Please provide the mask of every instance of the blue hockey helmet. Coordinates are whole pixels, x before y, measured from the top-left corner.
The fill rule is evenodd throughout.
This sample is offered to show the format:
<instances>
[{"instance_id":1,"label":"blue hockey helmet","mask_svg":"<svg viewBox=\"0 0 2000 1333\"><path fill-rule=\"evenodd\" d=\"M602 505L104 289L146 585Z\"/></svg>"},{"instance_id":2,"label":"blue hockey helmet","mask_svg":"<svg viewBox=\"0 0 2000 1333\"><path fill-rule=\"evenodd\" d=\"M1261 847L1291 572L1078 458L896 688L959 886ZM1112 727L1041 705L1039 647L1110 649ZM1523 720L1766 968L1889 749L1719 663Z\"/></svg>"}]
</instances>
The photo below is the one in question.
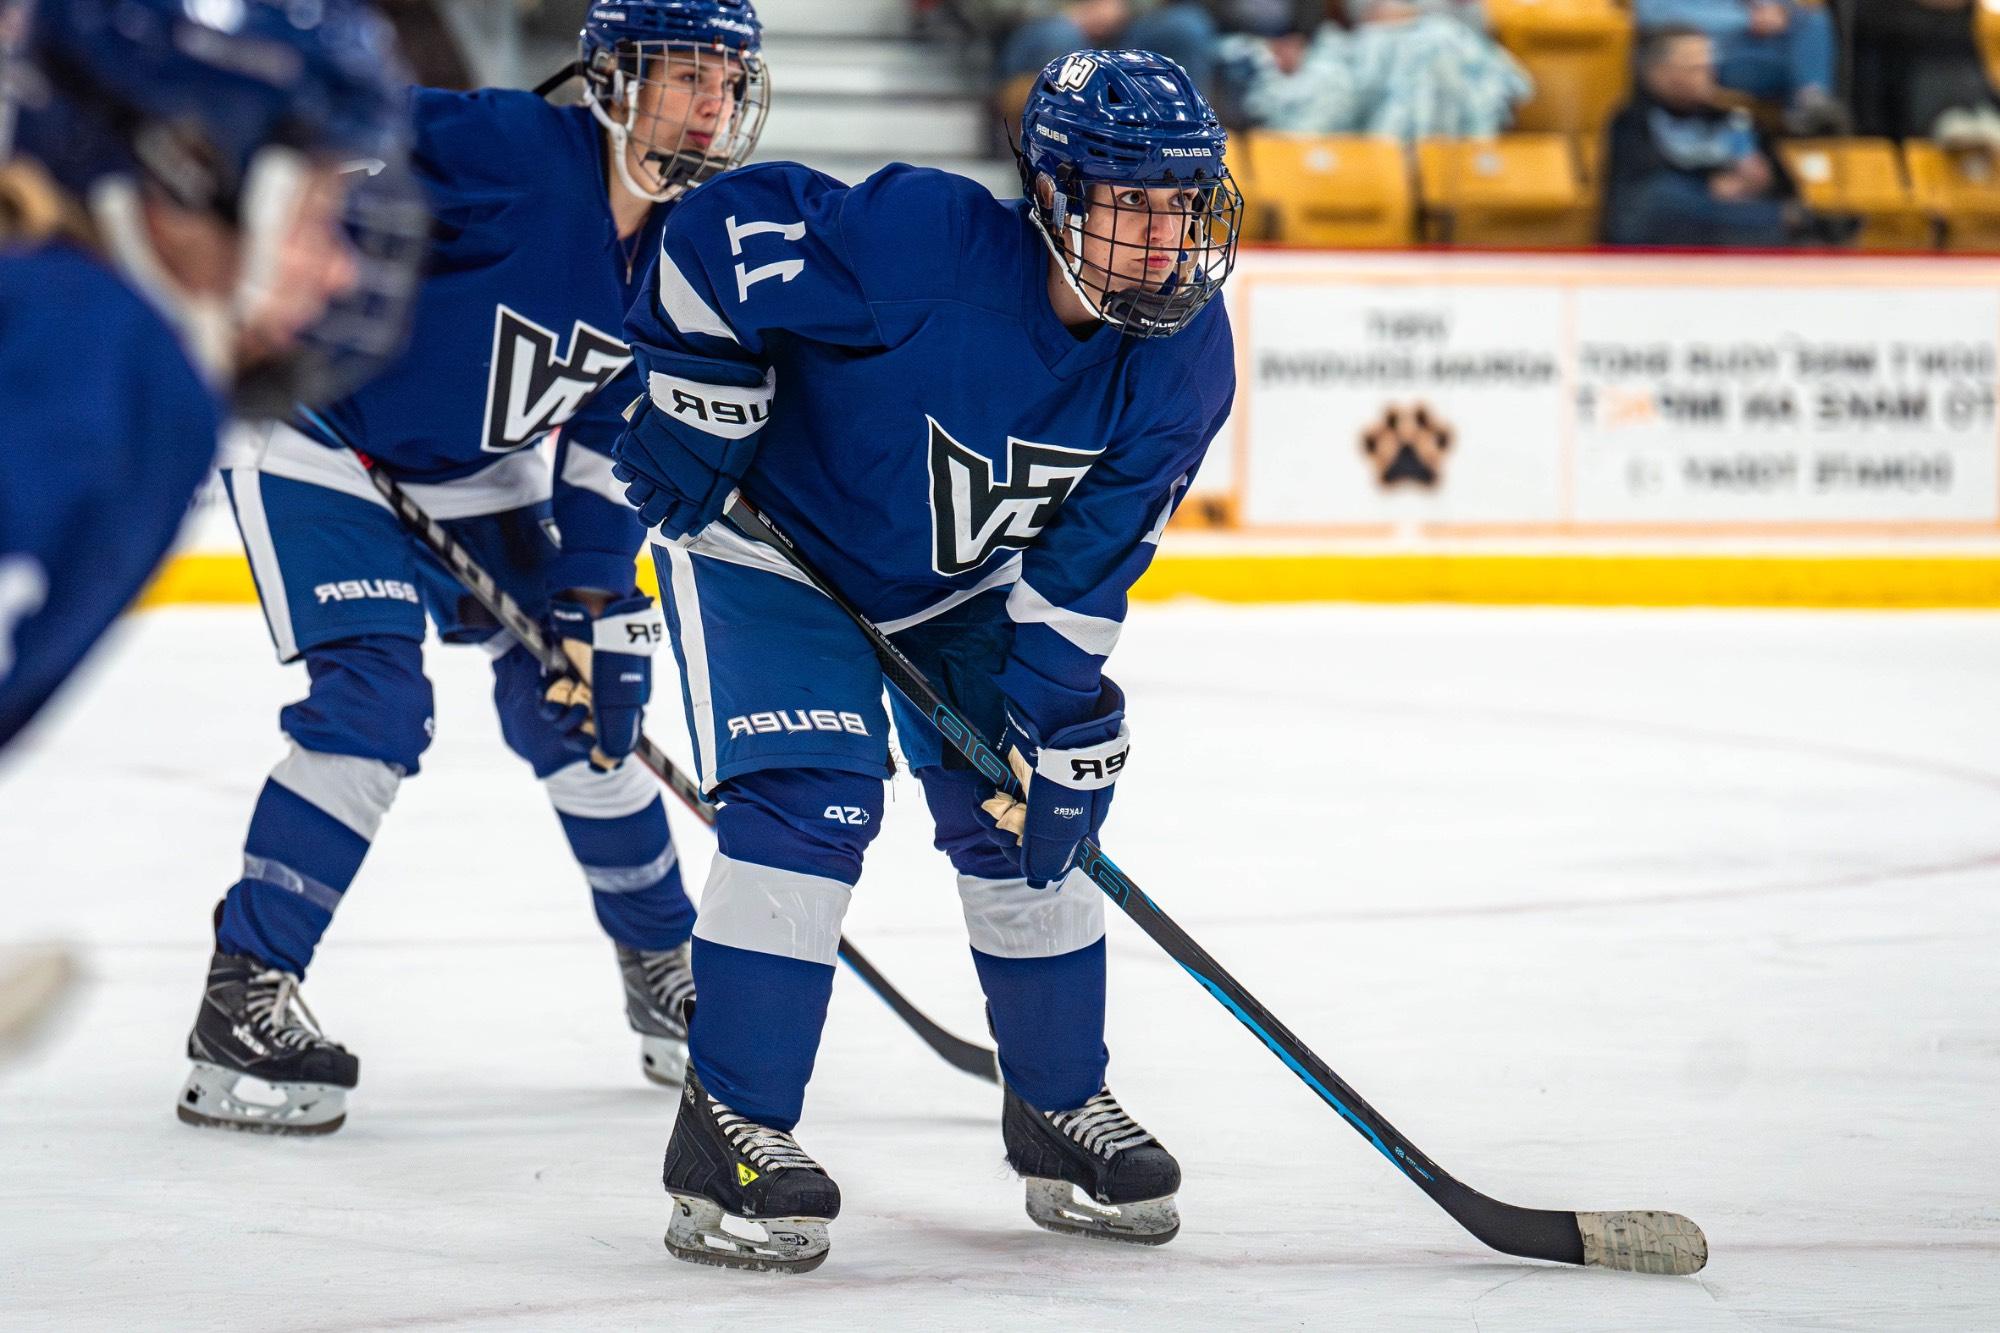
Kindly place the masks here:
<instances>
[{"instance_id":1,"label":"blue hockey helmet","mask_svg":"<svg viewBox=\"0 0 2000 1333\"><path fill-rule=\"evenodd\" d=\"M1185 327L1217 292L1235 264L1244 202L1224 162L1228 134L1184 70L1175 61L1151 52L1120 50L1076 52L1050 63L1037 78L1021 117L1017 161L1035 219L1068 284L1098 317L1138 337L1167 336Z\"/></svg>"},{"instance_id":2,"label":"blue hockey helmet","mask_svg":"<svg viewBox=\"0 0 2000 1333\"><path fill-rule=\"evenodd\" d=\"M745 162L757 144L769 106L769 75L761 50L761 25L750 0L593 0L582 31L580 68L585 80L585 103L612 137L620 177L635 194L661 202L672 200L699 182Z\"/></svg>"},{"instance_id":3,"label":"blue hockey helmet","mask_svg":"<svg viewBox=\"0 0 2000 1333\"><path fill-rule=\"evenodd\" d=\"M361 0L26 0L15 9L6 78L10 145L83 206L109 255L180 330L192 356L212 378L234 385L239 411L285 410L294 394L324 397L352 385L400 349L425 231L421 197L406 174L407 88L390 27ZM235 289L225 296L195 294L176 282L142 215L148 197L215 219L237 234ZM330 300L300 327L258 330L242 345L259 309L302 307L279 269L288 234L310 206L328 219L323 233L353 280L331 285Z\"/></svg>"}]
</instances>

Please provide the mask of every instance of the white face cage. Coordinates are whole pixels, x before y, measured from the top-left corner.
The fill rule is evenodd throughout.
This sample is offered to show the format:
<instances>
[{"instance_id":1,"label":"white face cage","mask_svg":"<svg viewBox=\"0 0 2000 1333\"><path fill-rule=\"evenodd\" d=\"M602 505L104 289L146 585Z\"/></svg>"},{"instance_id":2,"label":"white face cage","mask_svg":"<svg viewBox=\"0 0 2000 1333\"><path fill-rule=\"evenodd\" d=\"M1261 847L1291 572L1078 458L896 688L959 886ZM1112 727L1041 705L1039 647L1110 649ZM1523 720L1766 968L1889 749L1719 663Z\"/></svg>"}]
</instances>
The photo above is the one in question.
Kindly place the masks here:
<instances>
[{"instance_id":1,"label":"white face cage","mask_svg":"<svg viewBox=\"0 0 2000 1333\"><path fill-rule=\"evenodd\" d=\"M701 181L742 164L754 150L768 112L770 96L769 70L761 55L683 42L640 41L620 43L613 52L600 52L585 69L585 103L612 137L617 171L626 187L637 195L660 203L673 200Z\"/></svg>"}]
</instances>

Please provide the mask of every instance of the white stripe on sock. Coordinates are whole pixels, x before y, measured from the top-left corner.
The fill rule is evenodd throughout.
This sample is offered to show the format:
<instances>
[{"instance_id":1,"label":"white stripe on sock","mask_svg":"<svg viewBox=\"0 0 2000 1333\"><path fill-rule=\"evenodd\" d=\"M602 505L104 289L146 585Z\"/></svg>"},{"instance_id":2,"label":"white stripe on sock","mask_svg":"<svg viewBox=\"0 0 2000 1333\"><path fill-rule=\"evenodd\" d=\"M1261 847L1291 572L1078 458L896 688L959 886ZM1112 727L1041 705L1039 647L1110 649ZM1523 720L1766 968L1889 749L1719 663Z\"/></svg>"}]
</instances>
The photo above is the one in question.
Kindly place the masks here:
<instances>
[{"instance_id":1,"label":"white stripe on sock","mask_svg":"<svg viewBox=\"0 0 2000 1333\"><path fill-rule=\"evenodd\" d=\"M852 896L852 887L833 879L738 861L718 853L713 859L693 935L710 942L741 949L832 966L836 960L842 922Z\"/></svg>"},{"instance_id":2,"label":"white stripe on sock","mask_svg":"<svg viewBox=\"0 0 2000 1333\"><path fill-rule=\"evenodd\" d=\"M618 894L637 892L652 888L659 884L677 862L677 849L671 844L651 862L643 865L611 867L582 865L581 868L592 891Z\"/></svg>"},{"instance_id":3,"label":"white stripe on sock","mask_svg":"<svg viewBox=\"0 0 2000 1333\"><path fill-rule=\"evenodd\" d=\"M598 769L586 761L580 761L558 770L542 780L552 805L561 814L590 819L617 819L639 813L659 798L660 784L632 757L609 773Z\"/></svg>"},{"instance_id":4,"label":"white stripe on sock","mask_svg":"<svg viewBox=\"0 0 2000 1333\"><path fill-rule=\"evenodd\" d=\"M294 744L286 757L272 771L269 778L338 821L371 843L399 788L402 776L394 766L377 759L309 751Z\"/></svg>"},{"instance_id":5,"label":"white stripe on sock","mask_svg":"<svg viewBox=\"0 0 2000 1333\"><path fill-rule=\"evenodd\" d=\"M1043 890L1032 889L1024 879L994 880L961 875L957 881L970 942L976 951L1001 958L1040 958L1066 954L1093 944L1105 934L1104 896L1082 872L1072 870L1059 885Z\"/></svg>"}]
</instances>

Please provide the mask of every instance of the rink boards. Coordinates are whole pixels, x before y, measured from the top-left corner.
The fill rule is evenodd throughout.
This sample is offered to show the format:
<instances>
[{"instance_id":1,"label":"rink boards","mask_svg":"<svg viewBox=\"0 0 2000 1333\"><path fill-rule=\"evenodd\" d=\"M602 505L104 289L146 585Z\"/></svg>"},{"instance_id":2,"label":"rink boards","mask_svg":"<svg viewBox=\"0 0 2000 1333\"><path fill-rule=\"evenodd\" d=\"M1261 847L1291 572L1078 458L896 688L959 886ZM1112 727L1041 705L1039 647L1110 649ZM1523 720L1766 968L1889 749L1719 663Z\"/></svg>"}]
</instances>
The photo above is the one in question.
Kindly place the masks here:
<instances>
[{"instance_id":1,"label":"rink boards","mask_svg":"<svg viewBox=\"0 0 2000 1333\"><path fill-rule=\"evenodd\" d=\"M1238 401L1138 597L1260 602L1399 601L1605 605L2000 607L2000 261L1952 257L1265 252L1247 254L1228 288L1238 356ZM247 602L255 593L218 488L199 505L180 553L146 596L150 603Z\"/></svg>"}]
</instances>

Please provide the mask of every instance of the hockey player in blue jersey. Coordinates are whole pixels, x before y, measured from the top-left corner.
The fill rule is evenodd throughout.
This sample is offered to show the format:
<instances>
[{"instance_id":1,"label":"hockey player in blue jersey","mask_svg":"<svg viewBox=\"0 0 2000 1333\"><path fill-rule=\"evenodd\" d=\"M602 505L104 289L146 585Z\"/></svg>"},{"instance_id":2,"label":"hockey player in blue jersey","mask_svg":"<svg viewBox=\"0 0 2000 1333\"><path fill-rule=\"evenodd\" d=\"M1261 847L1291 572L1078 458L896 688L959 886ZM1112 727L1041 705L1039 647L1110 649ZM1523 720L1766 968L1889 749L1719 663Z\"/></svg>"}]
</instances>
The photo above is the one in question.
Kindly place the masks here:
<instances>
[{"instance_id":1,"label":"hockey player in blue jersey","mask_svg":"<svg viewBox=\"0 0 2000 1333\"><path fill-rule=\"evenodd\" d=\"M689 1075L664 1166L671 1252L691 1261L797 1272L822 1262L840 1191L793 1138L825 1015L841 921L881 814L889 760L880 668L859 630L773 553L714 521L737 488L797 541L805 555L1010 751L1026 801L1004 797L946 751L926 720L894 701L898 731L952 865L1004 1075L1003 1139L1034 1221L1053 1230L1156 1245L1176 1234L1179 1166L1105 1086L1103 896L1070 865L1080 838L1100 828L1129 748L1123 694L1103 673L1135 582L1231 404L1235 373L1225 310L1214 298L1233 261L1241 202L1224 166L1225 133L1181 68L1148 52L1067 56L1044 71L1023 115L1018 149L1027 198L1002 204L969 180L896 165L851 188L792 163L751 167L695 190L667 223L656 285L626 324L647 392L617 450L619 475L651 528L701 779L719 803L719 841L694 933L695 1007Z\"/></svg>"},{"instance_id":2,"label":"hockey player in blue jersey","mask_svg":"<svg viewBox=\"0 0 2000 1333\"><path fill-rule=\"evenodd\" d=\"M214 455L221 418L344 391L399 347L424 224L416 196L394 192L407 117L388 25L354 0L328 0L310 10L256 0L197 6L180 0L31 0L0 15L7 62L0 70L0 319L0 749L5 749L58 690L163 558Z\"/></svg>"},{"instance_id":3,"label":"hockey player in blue jersey","mask_svg":"<svg viewBox=\"0 0 2000 1333\"><path fill-rule=\"evenodd\" d=\"M296 988L403 780L416 774L432 733L432 691L421 661L427 613L445 642L481 644L492 658L494 702L506 742L542 783L615 949L647 1076L678 1083L686 1049L679 1002L692 987L686 955L692 920L657 782L629 756L638 736L660 617L633 582L643 532L610 474L619 410L640 392L619 330L673 201L698 180L741 163L755 143L766 101L758 22L748 0L607 0L589 9L581 37L582 106L556 107L529 91L414 92L414 161L438 219L409 352L373 383L301 422L235 435L224 450L224 474L279 659L306 663L310 692L279 715L291 748L265 782L246 835L243 871L216 913L216 947L177 1112L190 1123L304 1134L337 1130L359 1071L356 1057L294 1013ZM355 449L391 475L533 614L546 615L586 685L554 679L403 528L369 481ZM283 1101L236 1094L246 1075L279 1088ZM553 466L542 444L556 432Z\"/></svg>"}]
</instances>

